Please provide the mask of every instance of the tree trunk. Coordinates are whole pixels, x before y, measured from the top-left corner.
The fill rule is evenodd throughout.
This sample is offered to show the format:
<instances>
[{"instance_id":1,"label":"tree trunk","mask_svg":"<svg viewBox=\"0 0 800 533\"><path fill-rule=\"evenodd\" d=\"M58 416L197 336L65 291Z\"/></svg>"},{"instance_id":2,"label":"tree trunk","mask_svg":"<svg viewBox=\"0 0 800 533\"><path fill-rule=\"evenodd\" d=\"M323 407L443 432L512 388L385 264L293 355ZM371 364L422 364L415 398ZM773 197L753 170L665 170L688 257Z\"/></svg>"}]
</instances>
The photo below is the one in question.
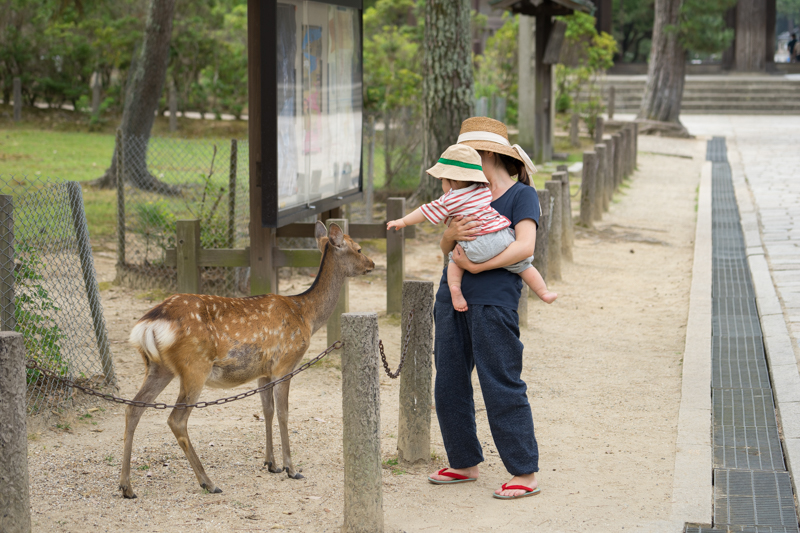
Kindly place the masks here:
<instances>
[{"instance_id":1,"label":"tree trunk","mask_svg":"<svg viewBox=\"0 0 800 533\"><path fill-rule=\"evenodd\" d=\"M737 4L736 23L736 43L735 48L736 58L736 71L765 71L765 61L767 12L766 0L739 0Z\"/></svg>"},{"instance_id":2,"label":"tree trunk","mask_svg":"<svg viewBox=\"0 0 800 533\"><path fill-rule=\"evenodd\" d=\"M150 173L147 168L147 149L156 111L165 81L169 57L169 48L176 0L150 0L144 38L140 53L135 55L135 61L131 66L127 88L121 127L125 153L125 179L135 187L165 194L180 194L180 189L163 183ZM116 188L116 169L117 155L115 150L110 167L102 177L91 184L103 188Z\"/></svg>"},{"instance_id":3,"label":"tree trunk","mask_svg":"<svg viewBox=\"0 0 800 533\"><path fill-rule=\"evenodd\" d=\"M669 30L670 26L677 28L682 0L655 0L655 18L648 72L648 78L638 118L657 121L679 123L679 118L684 86L686 63L686 53L678 39L677 33Z\"/></svg>"},{"instance_id":4,"label":"tree trunk","mask_svg":"<svg viewBox=\"0 0 800 533\"><path fill-rule=\"evenodd\" d=\"M423 73L423 152L420 184L415 194L417 200L426 201L441 195L441 186L438 180L427 175L425 170L434 164L445 149L456 142L462 121L471 115L473 104L472 50L470 39L470 0L426 0L425 19Z\"/></svg>"}]
</instances>

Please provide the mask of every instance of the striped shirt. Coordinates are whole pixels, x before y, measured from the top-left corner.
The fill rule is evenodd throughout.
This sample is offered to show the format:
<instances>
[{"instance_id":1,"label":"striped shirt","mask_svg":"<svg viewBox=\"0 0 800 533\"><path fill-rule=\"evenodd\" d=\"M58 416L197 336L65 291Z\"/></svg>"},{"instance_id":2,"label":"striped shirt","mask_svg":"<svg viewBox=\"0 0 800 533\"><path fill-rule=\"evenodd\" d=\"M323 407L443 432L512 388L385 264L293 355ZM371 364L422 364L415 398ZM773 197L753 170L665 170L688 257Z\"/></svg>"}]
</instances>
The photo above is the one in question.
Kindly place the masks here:
<instances>
[{"instance_id":1,"label":"striped shirt","mask_svg":"<svg viewBox=\"0 0 800 533\"><path fill-rule=\"evenodd\" d=\"M460 189L452 189L435 201L423 205L419 208L427 220L435 224L444 222L448 223L454 216L473 217L482 224L480 230L475 236L483 235L499 231L510 226L511 222L491 207L492 195L488 187L481 184L476 184Z\"/></svg>"}]
</instances>

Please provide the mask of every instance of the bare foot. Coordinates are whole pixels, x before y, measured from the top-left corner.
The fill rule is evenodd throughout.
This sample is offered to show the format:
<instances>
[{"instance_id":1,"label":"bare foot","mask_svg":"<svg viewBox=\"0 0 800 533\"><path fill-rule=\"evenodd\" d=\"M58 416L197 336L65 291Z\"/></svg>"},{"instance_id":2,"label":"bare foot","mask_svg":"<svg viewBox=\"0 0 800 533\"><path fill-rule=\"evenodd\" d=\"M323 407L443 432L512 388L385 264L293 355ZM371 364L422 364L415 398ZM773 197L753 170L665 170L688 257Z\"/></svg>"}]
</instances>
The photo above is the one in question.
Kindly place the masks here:
<instances>
[{"instance_id":1,"label":"bare foot","mask_svg":"<svg viewBox=\"0 0 800 533\"><path fill-rule=\"evenodd\" d=\"M538 483L535 477L535 473L526 475L514 476L506 485L508 486L519 485L527 487L534 490L538 487ZM504 490L500 489L495 490L495 494L510 497L518 497L523 495L526 491L518 489L508 489Z\"/></svg>"},{"instance_id":2,"label":"bare foot","mask_svg":"<svg viewBox=\"0 0 800 533\"><path fill-rule=\"evenodd\" d=\"M453 473L462 475L472 479L477 479L479 474L479 469L477 465L472 467L463 469L459 469L447 468L447 471ZM429 479L440 481L451 481L455 478L452 477L441 475L437 473L429 474Z\"/></svg>"},{"instance_id":3,"label":"bare foot","mask_svg":"<svg viewBox=\"0 0 800 533\"><path fill-rule=\"evenodd\" d=\"M450 286L451 298L453 305L454 309L460 312L464 312L468 310L468 306L459 286L453 285Z\"/></svg>"},{"instance_id":4,"label":"bare foot","mask_svg":"<svg viewBox=\"0 0 800 533\"><path fill-rule=\"evenodd\" d=\"M552 291L548 291L543 294L544 295L539 296L541 300L548 304L550 304L554 302L557 298L558 297L557 293L551 292Z\"/></svg>"}]
</instances>

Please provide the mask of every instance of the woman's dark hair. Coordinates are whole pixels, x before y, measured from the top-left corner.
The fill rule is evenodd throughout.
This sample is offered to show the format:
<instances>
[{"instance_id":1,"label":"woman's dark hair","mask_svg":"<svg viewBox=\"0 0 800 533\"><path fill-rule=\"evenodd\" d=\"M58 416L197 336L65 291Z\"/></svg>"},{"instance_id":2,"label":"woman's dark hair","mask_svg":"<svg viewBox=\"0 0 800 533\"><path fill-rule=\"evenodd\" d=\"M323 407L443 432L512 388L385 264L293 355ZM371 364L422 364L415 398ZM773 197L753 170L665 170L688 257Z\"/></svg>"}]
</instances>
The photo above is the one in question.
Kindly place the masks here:
<instances>
[{"instance_id":1,"label":"woman's dark hair","mask_svg":"<svg viewBox=\"0 0 800 533\"><path fill-rule=\"evenodd\" d=\"M508 155L497 153L501 162L503 163L510 176L518 175L517 176L518 181L526 185L531 186L531 181L524 163Z\"/></svg>"}]
</instances>

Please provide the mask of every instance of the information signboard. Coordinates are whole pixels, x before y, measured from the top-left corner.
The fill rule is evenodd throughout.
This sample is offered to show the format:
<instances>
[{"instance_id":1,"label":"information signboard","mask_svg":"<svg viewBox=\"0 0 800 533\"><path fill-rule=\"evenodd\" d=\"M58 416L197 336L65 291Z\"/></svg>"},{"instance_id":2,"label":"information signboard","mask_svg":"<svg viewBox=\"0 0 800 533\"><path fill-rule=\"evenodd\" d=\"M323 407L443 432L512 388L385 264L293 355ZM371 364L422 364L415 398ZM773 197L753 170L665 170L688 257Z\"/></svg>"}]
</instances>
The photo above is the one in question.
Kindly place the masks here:
<instances>
[{"instance_id":1,"label":"information signboard","mask_svg":"<svg viewBox=\"0 0 800 533\"><path fill-rule=\"evenodd\" d=\"M362 118L362 12L361 0L308 1L304 0L275 0L263 3L261 12L262 140L262 223L269 227L279 227L311 215L334 208L360 197L362 187L361 170Z\"/></svg>"}]
</instances>

